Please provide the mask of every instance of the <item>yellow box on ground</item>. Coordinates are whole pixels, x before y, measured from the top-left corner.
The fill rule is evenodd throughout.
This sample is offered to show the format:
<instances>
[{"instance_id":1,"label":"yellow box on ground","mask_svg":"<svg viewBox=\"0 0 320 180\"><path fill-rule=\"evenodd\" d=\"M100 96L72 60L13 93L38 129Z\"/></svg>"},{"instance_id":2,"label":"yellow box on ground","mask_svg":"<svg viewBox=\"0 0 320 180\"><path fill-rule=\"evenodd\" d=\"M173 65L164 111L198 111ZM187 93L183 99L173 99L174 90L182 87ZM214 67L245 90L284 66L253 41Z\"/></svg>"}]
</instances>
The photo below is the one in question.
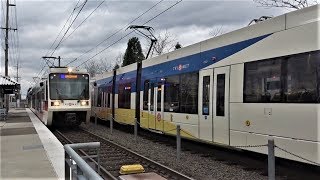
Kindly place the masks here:
<instances>
[{"instance_id":1,"label":"yellow box on ground","mask_svg":"<svg viewBox=\"0 0 320 180\"><path fill-rule=\"evenodd\" d=\"M145 171L142 165L138 164L134 164L132 165L125 165L121 166L119 173L123 175L126 174L141 173L145 172Z\"/></svg>"}]
</instances>

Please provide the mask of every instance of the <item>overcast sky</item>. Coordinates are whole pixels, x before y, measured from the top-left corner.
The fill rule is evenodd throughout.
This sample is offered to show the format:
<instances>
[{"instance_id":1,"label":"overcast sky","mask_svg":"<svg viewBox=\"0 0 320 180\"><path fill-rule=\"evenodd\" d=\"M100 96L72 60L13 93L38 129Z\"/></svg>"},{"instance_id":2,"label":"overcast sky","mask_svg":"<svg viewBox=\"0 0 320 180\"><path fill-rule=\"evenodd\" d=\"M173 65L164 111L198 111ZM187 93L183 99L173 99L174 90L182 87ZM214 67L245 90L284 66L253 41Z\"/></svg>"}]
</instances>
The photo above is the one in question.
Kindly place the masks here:
<instances>
[{"instance_id":1,"label":"overcast sky","mask_svg":"<svg viewBox=\"0 0 320 180\"><path fill-rule=\"evenodd\" d=\"M203 1L191 0L184 0L166 12L162 14L150 22L145 24L154 28L154 34L157 35L166 31L178 42L183 46L187 46L192 44L212 37L211 32L218 28L222 28L222 32L227 32L241 28L245 26L253 19L264 15L271 16L276 16L289 11L285 9L273 8L268 9L259 7L252 0L232 1L227 0L221 1L209 0ZM57 43L52 48L51 46L60 31L74 8L78 0L71 1L59 0L51 1L29 0L18 0L16 1L20 49L20 65L19 73L21 77L22 89L23 98L34 80L31 78L37 76L45 63L40 57L50 55ZM86 22L82 25L56 49L53 56L62 56L62 66L94 47L100 42L120 29L128 26L128 23L140 15L159 1L151 0L111 0L107 0L92 14ZM105 48L109 46L109 48L91 60L103 60L113 63L118 55L125 52L127 42L130 37L137 36L141 41L143 50L147 48L147 43L145 39L137 34L133 33L123 39L118 43L112 46L110 45L131 31L128 30L122 30L93 51L82 56L69 66L77 66ZM178 1L167 0L161 3L131 24L139 25L143 24ZM89 0L68 32L70 33L103 1ZM14 76L16 72L13 66L15 66L17 57L16 55L10 55L10 60L9 76ZM1 74L4 75L4 52L2 47L1 52ZM1 7L1 25L4 26L4 12ZM1 41L3 46L4 40L4 35L2 31ZM73 19L80 9L80 7L74 12ZM15 39L14 33L8 38ZM16 54L14 49L10 49L12 54ZM58 42L63 36L59 35ZM2 7L6 1L2 0ZM15 26L14 21L10 26ZM84 0L80 0L79 6ZM14 4L14 0L9 1ZM16 9L9 7L13 11ZM65 33L66 28L61 33Z\"/></svg>"}]
</instances>

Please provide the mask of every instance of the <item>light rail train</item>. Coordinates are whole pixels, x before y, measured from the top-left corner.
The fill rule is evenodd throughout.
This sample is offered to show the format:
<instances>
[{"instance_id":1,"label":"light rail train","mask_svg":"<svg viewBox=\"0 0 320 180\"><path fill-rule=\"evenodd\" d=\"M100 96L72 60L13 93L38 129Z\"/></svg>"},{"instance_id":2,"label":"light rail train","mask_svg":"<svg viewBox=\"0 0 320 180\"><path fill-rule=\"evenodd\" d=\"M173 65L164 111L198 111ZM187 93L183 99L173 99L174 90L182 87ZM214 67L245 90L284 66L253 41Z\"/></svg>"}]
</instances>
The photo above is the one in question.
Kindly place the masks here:
<instances>
[{"instance_id":1,"label":"light rail train","mask_svg":"<svg viewBox=\"0 0 320 180\"><path fill-rule=\"evenodd\" d=\"M289 13L216 37L159 56L142 61L142 63L129 65L113 71L105 73L97 77L93 101L92 116L95 112L100 119L112 119L119 123L133 125L136 113L140 127L146 129L172 135L176 134L175 125L180 124L182 130L181 134L186 138L230 146L241 146L267 144L268 138L273 138L276 145L312 161L320 164L320 34L320 5L310 7ZM276 148L276 156L297 161L310 163L282 151ZM246 148L246 150L267 154L267 147ZM137 82L136 77L138 78L138 94L136 90Z\"/></svg>"},{"instance_id":2,"label":"light rail train","mask_svg":"<svg viewBox=\"0 0 320 180\"><path fill-rule=\"evenodd\" d=\"M88 122L90 117L91 103L91 95L89 91L89 87L90 77L87 71L63 67L56 67L54 68L50 68L48 75L42 79L42 80L38 85L34 87L29 89L27 96L28 102L30 108L39 118L45 125L50 126L76 126L84 122Z\"/></svg>"}]
</instances>

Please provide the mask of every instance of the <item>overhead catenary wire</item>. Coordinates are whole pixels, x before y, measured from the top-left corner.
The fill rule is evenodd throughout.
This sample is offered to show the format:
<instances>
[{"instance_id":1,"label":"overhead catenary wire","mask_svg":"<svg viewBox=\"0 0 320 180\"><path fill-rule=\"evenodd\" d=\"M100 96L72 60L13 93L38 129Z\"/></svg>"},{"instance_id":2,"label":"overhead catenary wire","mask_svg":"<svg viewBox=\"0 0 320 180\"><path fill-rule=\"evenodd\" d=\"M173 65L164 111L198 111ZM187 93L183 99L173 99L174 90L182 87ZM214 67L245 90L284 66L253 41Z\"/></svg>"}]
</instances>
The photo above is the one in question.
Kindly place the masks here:
<instances>
[{"instance_id":1,"label":"overhead catenary wire","mask_svg":"<svg viewBox=\"0 0 320 180\"><path fill-rule=\"evenodd\" d=\"M61 45L62 41L70 29L74 23L75 21L78 17L81 12L86 4L88 0L85 0L85 1L78 12L76 16L71 23L67 29L57 45L54 49L50 56L52 56L59 46Z\"/></svg>"},{"instance_id":2,"label":"overhead catenary wire","mask_svg":"<svg viewBox=\"0 0 320 180\"><path fill-rule=\"evenodd\" d=\"M108 40L112 37L114 36L123 30L125 30L128 26L129 25L137 20L153 9L162 2L165 0L161 0L155 4L151 7L138 16L121 28L116 31L112 34L110 35L99 43L94 47L90 49L84 53L77 57L73 60L68 63L67 62L67 66L76 61L83 56L88 53L92 51Z\"/></svg>"},{"instance_id":3,"label":"overhead catenary wire","mask_svg":"<svg viewBox=\"0 0 320 180\"><path fill-rule=\"evenodd\" d=\"M78 0L72 11L69 16L65 22L63 26L56 37L54 41L49 48L49 49L45 56L49 56L48 55L50 52L50 50L54 45L58 39L60 35L65 28L69 21L72 19L73 15L78 7L78 5L80 2L80 0ZM48 63L47 61L46 64L43 65L39 73L37 73L36 77L38 78L42 76L45 72L43 74L42 72L45 68L47 63L48 65ZM54 52L50 55L53 56L51 55L55 52L53 51ZM86 2L88 0L84 1ZM70 24L72 25L71 22ZM71 27L70 25L69 27ZM41 58L40 59L41 61Z\"/></svg>"},{"instance_id":4,"label":"overhead catenary wire","mask_svg":"<svg viewBox=\"0 0 320 180\"><path fill-rule=\"evenodd\" d=\"M50 50L56 42L62 32L66 26L69 21L72 17L74 13L77 8L78 4L79 4L80 0L78 0L75 6L69 16L65 22L63 26L56 37L54 41L49 48L46 54L45 53L45 57L46 55L47 57L50 52ZM47 61L45 65L44 63L42 67L40 70L37 74L36 77L38 78L41 74L45 67L46 67ZM41 61L41 58L40 59Z\"/></svg>"},{"instance_id":5,"label":"overhead catenary wire","mask_svg":"<svg viewBox=\"0 0 320 180\"><path fill-rule=\"evenodd\" d=\"M135 31L133 29L132 31L121 37L121 38L114 42L110 45L100 51L93 56L83 62L79 65L76 67L79 67L92 59L106 50L112 46L116 44L129 35ZM147 21L142 25L144 25L152 21L158 17L172 8L178 4L182 2L182 0L180 0L178 1L174 4L169 7L158 14Z\"/></svg>"},{"instance_id":6,"label":"overhead catenary wire","mask_svg":"<svg viewBox=\"0 0 320 180\"><path fill-rule=\"evenodd\" d=\"M48 53L47 51L46 56L49 54L50 50L53 46L64 29L74 13L77 8L78 3L79 5L80 0L78 0L78 1L75 6L73 10L70 14L63 26L62 28L56 37L54 41L49 48Z\"/></svg>"},{"instance_id":7,"label":"overhead catenary wire","mask_svg":"<svg viewBox=\"0 0 320 180\"><path fill-rule=\"evenodd\" d=\"M73 30L65 39L64 37L64 40L62 42L62 43L68 39L82 24L97 10L105 1L106 0L103 0L89 15Z\"/></svg>"}]
</instances>

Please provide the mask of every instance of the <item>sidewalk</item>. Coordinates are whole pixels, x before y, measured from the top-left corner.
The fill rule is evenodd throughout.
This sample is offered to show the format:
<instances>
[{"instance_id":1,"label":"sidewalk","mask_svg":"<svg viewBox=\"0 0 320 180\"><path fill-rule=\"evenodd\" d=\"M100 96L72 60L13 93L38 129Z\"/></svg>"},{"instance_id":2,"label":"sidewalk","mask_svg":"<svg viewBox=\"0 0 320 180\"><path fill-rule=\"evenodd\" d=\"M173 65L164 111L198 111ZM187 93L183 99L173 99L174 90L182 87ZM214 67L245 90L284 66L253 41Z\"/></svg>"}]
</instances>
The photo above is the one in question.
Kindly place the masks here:
<instances>
[{"instance_id":1,"label":"sidewalk","mask_svg":"<svg viewBox=\"0 0 320 180\"><path fill-rule=\"evenodd\" d=\"M26 110L24 109L11 109L8 114L8 118L4 121L0 121L0 162L0 179L33 179L37 178L46 179L59 179L48 157L43 145L31 120Z\"/></svg>"}]
</instances>

